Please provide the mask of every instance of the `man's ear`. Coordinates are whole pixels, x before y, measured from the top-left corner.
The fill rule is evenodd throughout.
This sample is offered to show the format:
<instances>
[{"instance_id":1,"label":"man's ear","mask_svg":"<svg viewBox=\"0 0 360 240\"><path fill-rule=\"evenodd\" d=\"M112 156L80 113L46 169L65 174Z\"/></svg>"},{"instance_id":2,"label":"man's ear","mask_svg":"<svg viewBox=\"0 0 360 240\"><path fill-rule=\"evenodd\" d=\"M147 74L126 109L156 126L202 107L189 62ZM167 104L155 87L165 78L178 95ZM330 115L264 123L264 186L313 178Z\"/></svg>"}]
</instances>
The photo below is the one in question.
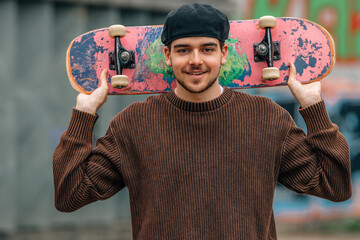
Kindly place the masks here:
<instances>
[{"instance_id":1,"label":"man's ear","mask_svg":"<svg viewBox=\"0 0 360 240\"><path fill-rule=\"evenodd\" d=\"M164 53L166 64L169 66L167 67L171 67L171 63L170 56L171 52L169 48L167 47L169 46L165 46L164 49Z\"/></svg>"},{"instance_id":2,"label":"man's ear","mask_svg":"<svg viewBox=\"0 0 360 240\"><path fill-rule=\"evenodd\" d=\"M226 64L227 54L228 50L228 46L229 45L225 44L224 45L221 51L222 51L222 55L221 64L224 65Z\"/></svg>"}]
</instances>

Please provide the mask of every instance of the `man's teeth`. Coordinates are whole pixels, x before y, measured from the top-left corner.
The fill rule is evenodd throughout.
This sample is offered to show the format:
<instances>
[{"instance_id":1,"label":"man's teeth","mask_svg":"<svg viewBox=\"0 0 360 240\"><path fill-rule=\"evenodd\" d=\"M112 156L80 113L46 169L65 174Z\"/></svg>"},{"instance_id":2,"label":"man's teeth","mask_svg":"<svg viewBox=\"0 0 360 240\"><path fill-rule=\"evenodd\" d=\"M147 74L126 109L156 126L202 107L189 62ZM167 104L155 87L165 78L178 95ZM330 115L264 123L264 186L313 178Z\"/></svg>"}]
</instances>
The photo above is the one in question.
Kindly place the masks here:
<instances>
[{"instance_id":1,"label":"man's teeth","mask_svg":"<svg viewBox=\"0 0 360 240\"><path fill-rule=\"evenodd\" d=\"M202 72L200 73L188 73L191 75L200 75L204 73Z\"/></svg>"}]
</instances>

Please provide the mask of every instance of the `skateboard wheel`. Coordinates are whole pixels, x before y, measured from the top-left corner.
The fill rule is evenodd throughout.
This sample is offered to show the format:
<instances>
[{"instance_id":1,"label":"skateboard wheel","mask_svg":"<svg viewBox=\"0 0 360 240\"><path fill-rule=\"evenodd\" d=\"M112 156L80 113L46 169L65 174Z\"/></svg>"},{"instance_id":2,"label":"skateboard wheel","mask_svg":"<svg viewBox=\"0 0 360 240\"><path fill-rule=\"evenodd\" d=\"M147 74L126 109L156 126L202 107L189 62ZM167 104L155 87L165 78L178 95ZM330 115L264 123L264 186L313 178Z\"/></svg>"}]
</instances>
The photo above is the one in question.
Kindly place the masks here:
<instances>
[{"instance_id":1,"label":"skateboard wheel","mask_svg":"<svg viewBox=\"0 0 360 240\"><path fill-rule=\"evenodd\" d=\"M272 16L264 16L259 19L259 24L260 28L264 28L268 27L272 28L276 27L276 18Z\"/></svg>"},{"instance_id":2,"label":"skateboard wheel","mask_svg":"<svg viewBox=\"0 0 360 240\"><path fill-rule=\"evenodd\" d=\"M279 69L275 67L270 67L268 68L264 68L262 71L262 76L264 80L271 80L278 79L280 76Z\"/></svg>"},{"instance_id":3,"label":"skateboard wheel","mask_svg":"<svg viewBox=\"0 0 360 240\"><path fill-rule=\"evenodd\" d=\"M111 26L110 26L108 30L109 32L109 36L113 38L114 37L118 36L120 37L124 37L126 34L126 28L122 25L113 25Z\"/></svg>"},{"instance_id":4,"label":"skateboard wheel","mask_svg":"<svg viewBox=\"0 0 360 240\"><path fill-rule=\"evenodd\" d=\"M112 87L116 88L120 88L128 86L129 83L128 78L127 76L123 75L116 75L111 78L111 83Z\"/></svg>"}]
</instances>

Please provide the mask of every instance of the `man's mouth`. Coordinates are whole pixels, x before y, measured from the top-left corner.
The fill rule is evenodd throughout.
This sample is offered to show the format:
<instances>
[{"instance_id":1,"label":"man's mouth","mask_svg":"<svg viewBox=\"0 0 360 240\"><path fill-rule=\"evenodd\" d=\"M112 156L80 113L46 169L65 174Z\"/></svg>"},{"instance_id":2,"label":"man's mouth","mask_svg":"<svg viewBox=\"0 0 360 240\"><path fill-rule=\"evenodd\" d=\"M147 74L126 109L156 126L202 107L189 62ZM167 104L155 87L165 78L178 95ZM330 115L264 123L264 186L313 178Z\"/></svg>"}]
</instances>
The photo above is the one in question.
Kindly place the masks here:
<instances>
[{"instance_id":1,"label":"man's mouth","mask_svg":"<svg viewBox=\"0 0 360 240\"><path fill-rule=\"evenodd\" d=\"M197 75L202 75L208 72L206 71L197 71L191 72L193 71L190 72L186 71L186 74L190 75L199 76Z\"/></svg>"},{"instance_id":2,"label":"man's mouth","mask_svg":"<svg viewBox=\"0 0 360 240\"><path fill-rule=\"evenodd\" d=\"M201 75L205 73L206 72L199 72L195 73L187 73L190 75Z\"/></svg>"}]
</instances>

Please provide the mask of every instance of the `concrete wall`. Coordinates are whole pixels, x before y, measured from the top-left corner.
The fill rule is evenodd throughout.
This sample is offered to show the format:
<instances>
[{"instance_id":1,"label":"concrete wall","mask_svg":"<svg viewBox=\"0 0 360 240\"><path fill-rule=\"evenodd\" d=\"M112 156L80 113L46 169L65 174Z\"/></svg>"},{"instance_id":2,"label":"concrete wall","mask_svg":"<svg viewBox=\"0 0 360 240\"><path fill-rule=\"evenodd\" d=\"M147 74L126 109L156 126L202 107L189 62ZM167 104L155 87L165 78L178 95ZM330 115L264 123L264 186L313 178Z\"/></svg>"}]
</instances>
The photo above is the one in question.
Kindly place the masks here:
<instances>
[{"instance_id":1,"label":"concrete wall","mask_svg":"<svg viewBox=\"0 0 360 240\"><path fill-rule=\"evenodd\" d=\"M9 232L17 229L38 228L46 228L50 226L71 226L77 223L107 221L114 219L129 219L128 197L126 190L104 203L96 203L75 213L69 214L59 213L54 209L53 200L52 155L62 133L66 129L77 94L71 87L67 79L65 68L65 55L68 45L73 38L87 31L117 23L129 25L161 24L167 13L123 8L115 8L69 3L59 3L35 1L0 1L0 80L1 84L0 93L1 102L0 107L0 134L1 138L0 147L1 156L0 177L0 231ZM144 100L147 96L130 96L128 97L110 97L108 103L100 112L101 116L95 130L95 138L104 134L111 118L133 101Z\"/></svg>"},{"instance_id":2,"label":"concrete wall","mask_svg":"<svg viewBox=\"0 0 360 240\"><path fill-rule=\"evenodd\" d=\"M230 13L234 11L235 2L238 1L230 0L220 0L222 1L214 0L197 0L199 1L187 0L168 1L160 0L74 0L46 0L49 2L71 2L71 3L75 2L83 4L97 5L113 7L122 7L138 9L147 9L154 10L167 11L175 9L184 4L187 4L195 2L200 3L205 3L210 4L220 9L225 12Z\"/></svg>"}]
</instances>

